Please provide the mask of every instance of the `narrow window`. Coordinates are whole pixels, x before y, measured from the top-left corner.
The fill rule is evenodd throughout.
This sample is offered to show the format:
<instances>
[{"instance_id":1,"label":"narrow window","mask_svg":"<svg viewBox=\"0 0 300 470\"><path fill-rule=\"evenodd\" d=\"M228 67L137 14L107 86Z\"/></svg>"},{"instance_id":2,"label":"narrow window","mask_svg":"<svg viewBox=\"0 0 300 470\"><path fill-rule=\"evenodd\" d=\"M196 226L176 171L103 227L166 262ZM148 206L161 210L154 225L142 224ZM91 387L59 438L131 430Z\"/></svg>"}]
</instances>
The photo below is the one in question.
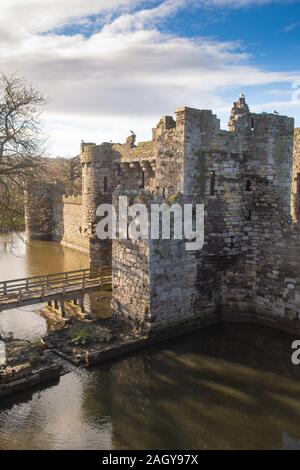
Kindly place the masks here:
<instances>
[{"instance_id":1,"label":"narrow window","mask_svg":"<svg viewBox=\"0 0 300 470\"><path fill-rule=\"evenodd\" d=\"M247 180L246 185L246 191L251 191L251 180Z\"/></svg>"},{"instance_id":2,"label":"narrow window","mask_svg":"<svg viewBox=\"0 0 300 470\"><path fill-rule=\"evenodd\" d=\"M247 220L250 221L251 221L252 217L252 212L250 209L248 212Z\"/></svg>"},{"instance_id":3,"label":"narrow window","mask_svg":"<svg viewBox=\"0 0 300 470\"><path fill-rule=\"evenodd\" d=\"M141 178L140 187L143 188L145 187L145 174L143 170L141 173Z\"/></svg>"},{"instance_id":4,"label":"narrow window","mask_svg":"<svg viewBox=\"0 0 300 470\"><path fill-rule=\"evenodd\" d=\"M254 131L254 119L251 119L251 130Z\"/></svg>"},{"instance_id":5,"label":"narrow window","mask_svg":"<svg viewBox=\"0 0 300 470\"><path fill-rule=\"evenodd\" d=\"M297 173L297 193L300 193L300 173Z\"/></svg>"},{"instance_id":6,"label":"narrow window","mask_svg":"<svg viewBox=\"0 0 300 470\"><path fill-rule=\"evenodd\" d=\"M165 197L165 193L166 193L165 189L167 188L163 187L163 193L162 191L163 197L164 199Z\"/></svg>"},{"instance_id":7,"label":"narrow window","mask_svg":"<svg viewBox=\"0 0 300 470\"><path fill-rule=\"evenodd\" d=\"M107 190L107 176L104 176L103 187L104 187L104 191L106 194Z\"/></svg>"},{"instance_id":8,"label":"narrow window","mask_svg":"<svg viewBox=\"0 0 300 470\"><path fill-rule=\"evenodd\" d=\"M215 191L215 171L211 171L210 174L210 195L214 195Z\"/></svg>"}]
</instances>

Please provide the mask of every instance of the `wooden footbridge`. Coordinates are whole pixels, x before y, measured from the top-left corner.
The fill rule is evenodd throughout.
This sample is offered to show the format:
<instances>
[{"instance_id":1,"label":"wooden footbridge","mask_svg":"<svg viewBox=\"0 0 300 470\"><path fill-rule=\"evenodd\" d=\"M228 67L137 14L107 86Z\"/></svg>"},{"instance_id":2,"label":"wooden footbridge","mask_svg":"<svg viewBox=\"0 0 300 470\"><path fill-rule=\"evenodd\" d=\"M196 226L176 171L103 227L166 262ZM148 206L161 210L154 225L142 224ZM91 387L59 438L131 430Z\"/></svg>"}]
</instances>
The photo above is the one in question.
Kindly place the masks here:
<instances>
[{"instance_id":1,"label":"wooden footbridge","mask_svg":"<svg viewBox=\"0 0 300 470\"><path fill-rule=\"evenodd\" d=\"M82 311L84 310L83 301L84 294L93 291L100 290L103 286L111 284L111 268L103 268L101 269L83 269L65 272L4 281L0 281L0 311L46 302L50 305L53 301L56 309L60 305L63 315L64 313L64 301L71 300L76 302L79 300Z\"/></svg>"}]
</instances>

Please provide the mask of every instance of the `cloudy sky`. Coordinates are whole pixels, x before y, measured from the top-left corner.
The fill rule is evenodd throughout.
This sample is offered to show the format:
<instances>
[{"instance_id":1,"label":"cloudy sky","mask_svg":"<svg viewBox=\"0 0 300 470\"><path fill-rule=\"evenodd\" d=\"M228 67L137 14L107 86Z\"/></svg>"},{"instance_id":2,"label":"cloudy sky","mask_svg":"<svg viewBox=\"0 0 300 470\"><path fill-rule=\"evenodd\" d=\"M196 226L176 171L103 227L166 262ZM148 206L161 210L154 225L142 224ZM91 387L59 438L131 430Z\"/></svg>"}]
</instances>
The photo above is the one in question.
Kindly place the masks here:
<instances>
[{"instance_id":1,"label":"cloudy sky","mask_svg":"<svg viewBox=\"0 0 300 470\"><path fill-rule=\"evenodd\" d=\"M80 140L99 142L112 140L123 142L131 129L136 132L139 140L149 139L153 127L161 115L174 113L176 107L183 105L214 110L222 118L222 128L226 125L232 102L241 92L245 93L252 111L276 111L296 117L296 125L300 126L300 0L64 0L0 0L0 71L15 72L33 82L51 100L44 111L45 125L50 137L49 155L71 156L77 154Z\"/></svg>"}]
</instances>

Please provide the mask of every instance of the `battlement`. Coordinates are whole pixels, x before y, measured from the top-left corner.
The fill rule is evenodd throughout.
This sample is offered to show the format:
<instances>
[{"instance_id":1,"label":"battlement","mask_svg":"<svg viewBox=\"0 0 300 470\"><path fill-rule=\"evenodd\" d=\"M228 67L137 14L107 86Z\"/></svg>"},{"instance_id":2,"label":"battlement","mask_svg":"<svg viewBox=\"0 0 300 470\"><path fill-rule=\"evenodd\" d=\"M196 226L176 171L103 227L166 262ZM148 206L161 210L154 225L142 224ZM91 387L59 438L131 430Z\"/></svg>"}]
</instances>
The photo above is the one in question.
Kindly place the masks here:
<instances>
[{"instance_id":1,"label":"battlement","mask_svg":"<svg viewBox=\"0 0 300 470\"><path fill-rule=\"evenodd\" d=\"M82 203L82 196L80 195L63 195L62 200L63 203L66 204L74 204L81 205Z\"/></svg>"},{"instance_id":2,"label":"battlement","mask_svg":"<svg viewBox=\"0 0 300 470\"><path fill-rule=\"evenodd\" d=\"M132 146L127 144L114 144L113 149L119 156L119 163L125 162L129 162L154 161L156 158L156 150L155 145L153 141L148 141L144 142L139 142L138 145Z\"/></svg>"},{"instance_id":3,"label":"battlement","mask_svg":"<svg viewBox=\"0 0 300 470\"><path fill-rule=\"evenodd\" d=\"M94 143L86 143L82 142L81 144L80 159L81 164L86 164L104 160L107 158L109 158L112 147L112 143L103 142L102 144L98 145Z\"/></svg>"}]
</instances>

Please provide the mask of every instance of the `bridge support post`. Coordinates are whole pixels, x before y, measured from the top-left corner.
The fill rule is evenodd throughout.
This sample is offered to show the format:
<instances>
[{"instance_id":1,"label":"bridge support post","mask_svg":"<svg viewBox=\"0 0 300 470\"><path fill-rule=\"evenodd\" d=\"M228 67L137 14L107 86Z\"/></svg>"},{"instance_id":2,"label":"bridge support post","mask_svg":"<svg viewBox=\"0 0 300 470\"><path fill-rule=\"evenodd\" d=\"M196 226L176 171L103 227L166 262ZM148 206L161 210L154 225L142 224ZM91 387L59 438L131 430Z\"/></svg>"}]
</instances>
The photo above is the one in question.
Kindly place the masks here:
<instances>
[{"instance_id":1,"label":"bridge support post","mask_svg":"<svg viewBox=\"0 0 300 470\"><path fill-rule=\"evenodd\" d=\"M59 304L58 300L55 299L54 302L54 307L55 309L59 309Z\"/></svg>"},{"instance_id":2,"label":"bridge support post","mask_svg":"<svg viewBox=\"0 0 300 470\"><path fill-rule=\"evenodd\" d=\"M84 305L84 296L80 297L80 304L81 312L83 313L85 312Z\"/></svg>"},{"instance_id":3,"label":"bridge support post","mask_svg":"<svg viewBox=\"0 0 300 470\"><path fill-rule=\"evenodd\" d=\"M49 307L50 306L51 307L52 306L52 302L50 299L47 303Z\"/></svg>"},{"instance_id":4,"label":"bridge support post","mask_svg":"<svg viewBox=\"0 0 300 470\"><path fill-rule=\"evenodd\" d=\"M61 310L62 317L65 318L65 310L64 299L62 298L60 302Z\"/></svg>"},{"instance_id":5,"label":"bridge support post","mask_svg":"<svg viewBox=\"0 0 300 470\"><path fill-rule=\"evenodd\" d=\"M73 301L74 305L78 305L78 301L77 298L73 298L75 299Z\"/></svg>"}]
</instances>

